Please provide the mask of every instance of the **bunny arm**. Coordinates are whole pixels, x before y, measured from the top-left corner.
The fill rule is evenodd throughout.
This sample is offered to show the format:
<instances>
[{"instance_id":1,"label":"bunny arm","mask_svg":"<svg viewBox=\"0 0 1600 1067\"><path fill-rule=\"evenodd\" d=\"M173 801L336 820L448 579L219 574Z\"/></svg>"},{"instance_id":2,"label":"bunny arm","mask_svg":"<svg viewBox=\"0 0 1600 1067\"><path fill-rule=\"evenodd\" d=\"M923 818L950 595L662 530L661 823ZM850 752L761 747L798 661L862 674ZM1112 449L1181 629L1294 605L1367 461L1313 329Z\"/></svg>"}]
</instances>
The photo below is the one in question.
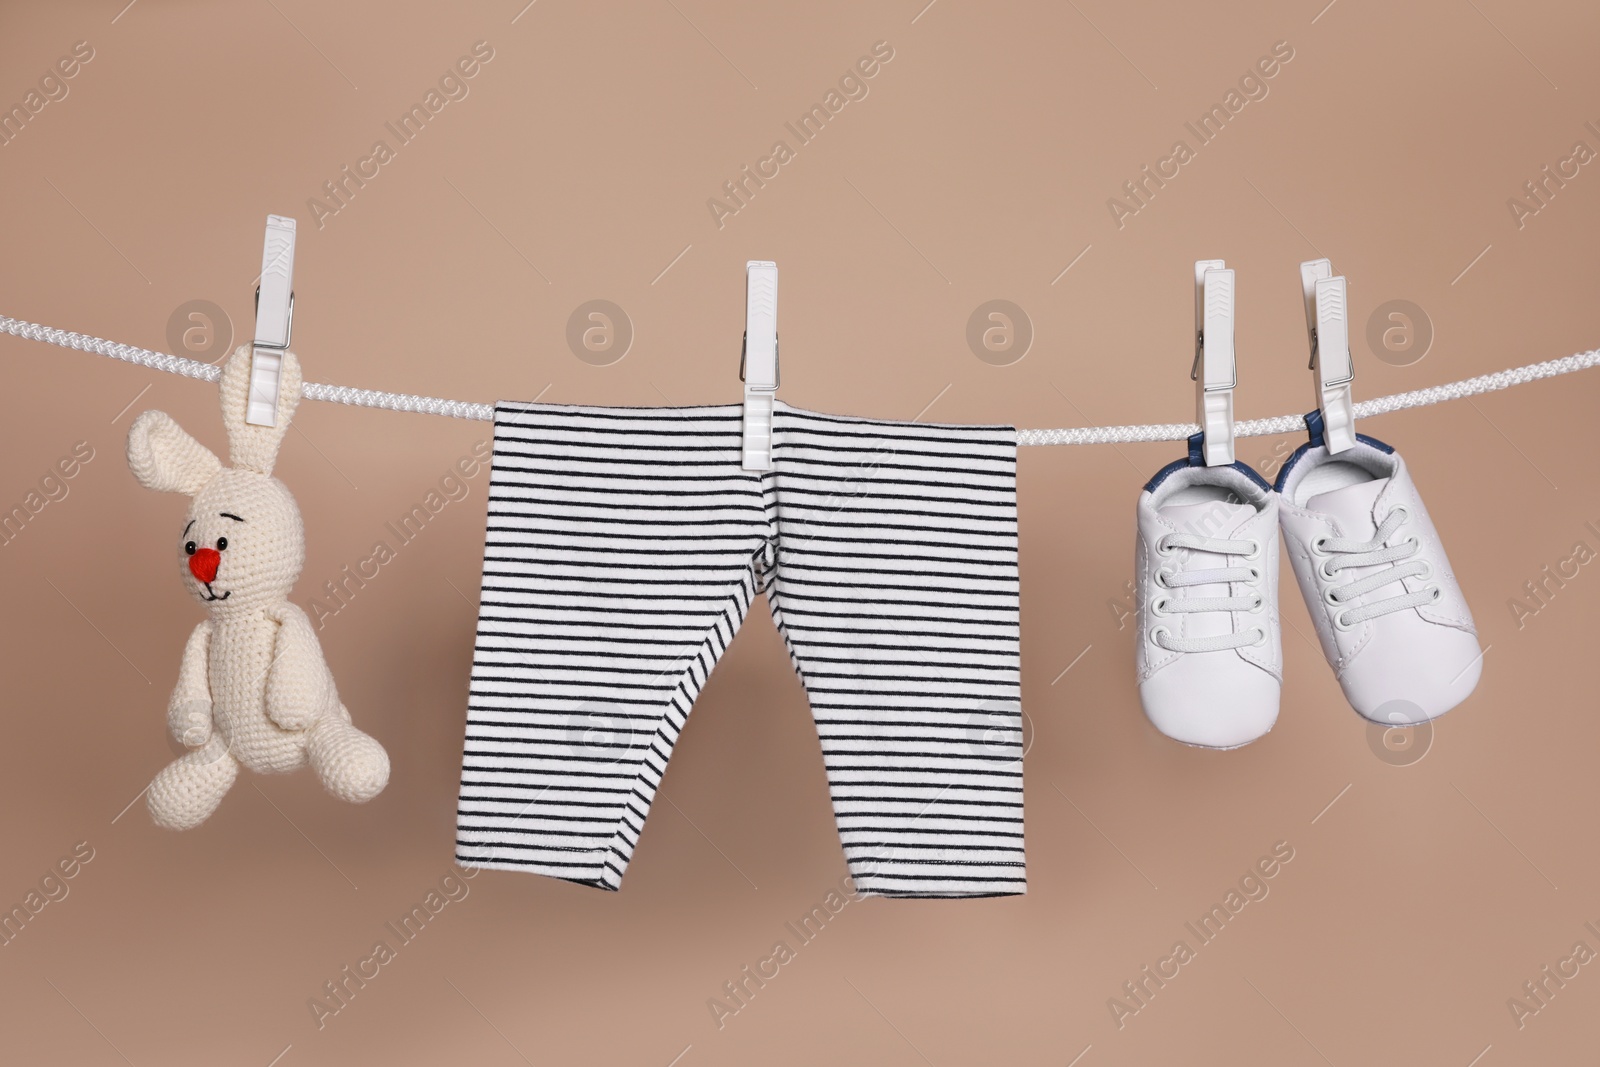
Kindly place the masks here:
<instances>
[{"instance_id":1,"label":"bunny arm","mask_svg":"<svg viewBox=\"0 0 1600 1067\"><path fill-rule=\"evenodd\" d=\"M267 617L278 624L273 661L269 671L265 695L267 717L284 730L305 731L326 715L338 716L340 706L335 684L309 619L301 609L286 601L267 609Z\"/></svg>"},{"instance_id":2,"label":"bunny arm","mask_svg":"<svg viewBox=\"0 0 1600 1067\"><path fill-rule=\"evenodd\" d=\"M177 683L169 700L167 716L169 731L174 739L189 748L197 748L205 744L211 736L213 723L208 665L211 624L209 620L197 625L187 641L180 664Z\"/></svg>"}]
</instances>

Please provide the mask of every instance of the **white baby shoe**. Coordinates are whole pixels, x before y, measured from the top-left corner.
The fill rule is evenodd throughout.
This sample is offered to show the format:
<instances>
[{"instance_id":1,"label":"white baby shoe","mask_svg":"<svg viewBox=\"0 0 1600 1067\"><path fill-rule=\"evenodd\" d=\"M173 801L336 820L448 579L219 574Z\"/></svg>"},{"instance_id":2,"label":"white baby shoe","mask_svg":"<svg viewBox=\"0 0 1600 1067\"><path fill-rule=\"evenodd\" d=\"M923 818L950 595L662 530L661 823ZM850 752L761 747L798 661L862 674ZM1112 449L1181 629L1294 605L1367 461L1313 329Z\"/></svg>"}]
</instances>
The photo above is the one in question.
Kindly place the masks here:
<instances>
[{"instance_id":1,"label":"white baby shoe","mask_svg":"<svg viewBox=\"0 0 1600 1067\"><path fill-rule=\"evenodd\" d=\"M1137 503L1136 614L1140 629L1135 658L1142 706L1148 718L1164 735L1193 746L1235 748L1265 735L1277 720L1281 682L1281 647L1276 588L1278 565L1278 498L1255 472L1245 465L1203 466L1197 452L1162 469L1145 487Z\"/></svg>"},{"instance_id":2,"label":"white baby shoe","mask_svg":"<svg viewBox=\"0 0 1600 1067\"><path fill-rule=\"evenodd\" d=\"M1388 725L1427 721L1451 709L1473 692L1481 673L1482 657L1471 615L1434 527L1400 455L1384 443L1360 434L1350 449L1331 455L1323 445L1316 419L1312 441L1294 452L1277 479L1282 527L1290 561L1325 653L1351 705L1365 718Z\"/></svg>"}]
</instances>

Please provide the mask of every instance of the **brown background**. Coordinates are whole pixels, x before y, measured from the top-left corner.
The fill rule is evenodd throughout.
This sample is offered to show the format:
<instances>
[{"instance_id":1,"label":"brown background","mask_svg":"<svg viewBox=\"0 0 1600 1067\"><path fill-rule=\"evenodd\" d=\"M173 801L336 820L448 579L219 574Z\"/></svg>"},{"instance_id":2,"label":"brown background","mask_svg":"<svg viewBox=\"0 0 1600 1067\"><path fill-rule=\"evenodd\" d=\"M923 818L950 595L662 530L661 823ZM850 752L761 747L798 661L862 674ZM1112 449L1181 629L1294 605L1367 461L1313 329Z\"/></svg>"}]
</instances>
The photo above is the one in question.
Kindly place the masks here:
<instances>
[{"instance_id":1,"label":"brown background","mask_svg":"<svg viewBox=\"0 0 1600 1067\"><path fill-rule=\"evenodd\" d=\"M720 1031L706 1005L843 874L814 728L769 618L758 610L704 692L619 896L520 874L486 872L320 1031L306 1003L448 872L482 530L483 476L328 624L321 635L347 704L394 758L391 788L363 809L330 800L310 777L243 777L209 824L183 836L157 831L133 799L170 757L163 708L196 608L174 577L170 543L184 503L139 489L121 455L132 414L157 406L220 446L212 386L4 337L0 504L18 503L79 440L94 458L0 553L6 736L0 752L0 904L18 903L77 841L95 857L0 955L0 1060L11 1063L903 1064L1567 1064L1595 1056L1600 964L1588 965L1519 1030L1506 1001L1600 926L1595 691L1600 579L1586 566L1520 627L1507 602L1582 542L1600 549L1600 486L1590 439L1600 371L1363 423L1404 451L1447 543L1489 649L1479 692L1410 750L1381 759L1314 646L1304 607L1286 582L1284 713L1271 736L1239 752L1195 752L1159 737L1138 712L1129 634L1118 622L1137 487L1177 446L1027 449L1020 458L1030 894L1017 900L852 903ZM1590 164L1519 230L1505 202L1600 120L1599 11L1581 2L1077 4L639 2L418 4L113 0L0 13L0 103L11 104L80 39L96 56L0 155L6 226L0 312L169 352L169 318L193 300L215 301L247 337L265 214L300 219L295 345L311 379L444 396L644 405L735 401L745 259L780 262L783 399L822 411L1041 427L1190 418L1191 261L1224 256L1239 276L1240 418L1302 411L1310 402L1296 263L1324 254L1351 280L1359 397L1417 388L1594 347L1600 166ZM300 603L358 559L488 431L486 425L306 403L278 470L300 499L311 530ZM705 204L881 39L895 56L828 128L720 230ZM1105 204L1281 40L1295 55L1231 124L1120 230ZM1271 887L1119 1030L1107 1006L1280 840L1296 853ZM480 39L495 58L321 230L307 204ZM622 305L637 334L625 359L594 367L567 349L567 316L596 297ZM967 317L995 297L1023 307L1037 335L1021 362L993 367L967 348ZM1394 367L1366 345L1367 317L1392 298L1414 301L1436 331L1426 359ZM1241 457L1268 469L1293 441L1246 440Z\"/></svg>"}]
</instances>

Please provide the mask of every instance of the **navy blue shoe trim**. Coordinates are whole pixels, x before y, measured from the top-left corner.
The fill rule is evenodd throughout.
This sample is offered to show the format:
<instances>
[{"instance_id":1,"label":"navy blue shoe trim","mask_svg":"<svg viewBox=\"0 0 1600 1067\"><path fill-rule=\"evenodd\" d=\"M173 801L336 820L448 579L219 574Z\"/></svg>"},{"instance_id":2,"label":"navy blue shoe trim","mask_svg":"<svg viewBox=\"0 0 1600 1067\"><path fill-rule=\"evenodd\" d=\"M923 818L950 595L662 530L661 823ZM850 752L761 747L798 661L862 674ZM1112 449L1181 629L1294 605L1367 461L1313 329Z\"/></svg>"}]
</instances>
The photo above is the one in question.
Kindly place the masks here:
<instances>
[{"instance_id":1,"label":"navy blue shoe trim","mask_svg":"<svg viewBox=\"0 0 1600 1067\"><path fill-rule=\"evenodd\" d=\"M1324 432L1324 421L1320 410L1314 410L1304 415L1310 446L1318 447L1325 445Z\"/></svg>"},{"instance_id":2,"label":"navy blue shoe trim","mask_svg":"<svg viewBox=\"0 0 1600 1067\"><path fill-rule=\"evenodd\" d=\"M1387 454L1392 454L1396 451L1393 447L1377 439L1357 432L1356 436L1358 441L1369 445Z\"/></svg>"},{"instance_id":3,"label":"navy blue shoe trim","mask_svg":"<svg viewBox=\"0 0 1600 1067\"><path fill-rule=\"evenodd\" d=\"M1324 422L1320 411L1315 410L1304 415L1308 431L1309 441L1297 449L1285 463L1278 473L1273 486L1274 491L1281 493L1289 473L1307 451L1313 448L1324 446ZM1357 442L1365 444L1387 454L1394 454L1395 449L1386 443L1364 434L1356 433Z\"/></svg>"},{"instance_id":4,"label":"navy blue shoe trim","mask_svg":"<svg viewBox=\"0 0 1600 1067\"><path fill-rule=\"evenodd\" d=\"M1144 491L1153 491L1169 476L1180 469L1205 466L1203 456L1203 435L1198 433L1187 438L1188 455L1161 468L1144 486ZM1249 478L1264 490L1272 491L1273 487L1253 468L1241 462L1236 461L1228 466Z\"/></svg>"}]
</instances>

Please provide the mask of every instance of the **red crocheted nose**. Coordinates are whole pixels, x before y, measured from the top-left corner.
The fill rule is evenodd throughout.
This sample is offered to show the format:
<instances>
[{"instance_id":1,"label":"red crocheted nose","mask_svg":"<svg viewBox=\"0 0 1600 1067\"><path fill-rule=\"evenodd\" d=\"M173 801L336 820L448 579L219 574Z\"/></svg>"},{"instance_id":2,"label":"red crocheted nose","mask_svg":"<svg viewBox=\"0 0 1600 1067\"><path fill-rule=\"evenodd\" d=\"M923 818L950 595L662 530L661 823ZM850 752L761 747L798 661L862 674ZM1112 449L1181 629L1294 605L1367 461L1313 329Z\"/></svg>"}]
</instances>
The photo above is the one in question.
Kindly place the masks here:
<instances>
[{"instance_id":1,"label":"red crocheted nose","mask_svg":"<svg viewBox=\"0 0 1600 1067\"><path fill-rule=\"evenodd\" d=\"M190 556L188 561L189 569L196 579L209 585L215 580L220 561L220 554L217 550L207 547L197 549L194 554Z\"/></svg>"}]
</instances>

